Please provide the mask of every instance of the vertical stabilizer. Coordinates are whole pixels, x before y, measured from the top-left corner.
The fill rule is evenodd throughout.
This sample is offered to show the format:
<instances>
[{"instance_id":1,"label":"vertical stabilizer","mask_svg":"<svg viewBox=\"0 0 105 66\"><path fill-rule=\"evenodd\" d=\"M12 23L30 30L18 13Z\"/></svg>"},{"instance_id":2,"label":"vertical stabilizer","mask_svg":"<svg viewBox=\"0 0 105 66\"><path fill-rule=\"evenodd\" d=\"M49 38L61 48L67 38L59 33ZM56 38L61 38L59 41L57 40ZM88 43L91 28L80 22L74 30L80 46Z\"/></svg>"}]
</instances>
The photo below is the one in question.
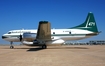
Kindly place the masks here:
<instances>
[{"instance_id":1,"label":"vertical stabilizer","mask_svg":"<svg viewBox=\"0 0 105 66\"><path fill-rule=\"evenodd\" d=\"M92 12L89 12L85 21L85 22L77 26L76 26L72 28L81 29L88 30L94 32L98 32L97 26L96 23L94 16Z\"/></svg>"}]
</instances>

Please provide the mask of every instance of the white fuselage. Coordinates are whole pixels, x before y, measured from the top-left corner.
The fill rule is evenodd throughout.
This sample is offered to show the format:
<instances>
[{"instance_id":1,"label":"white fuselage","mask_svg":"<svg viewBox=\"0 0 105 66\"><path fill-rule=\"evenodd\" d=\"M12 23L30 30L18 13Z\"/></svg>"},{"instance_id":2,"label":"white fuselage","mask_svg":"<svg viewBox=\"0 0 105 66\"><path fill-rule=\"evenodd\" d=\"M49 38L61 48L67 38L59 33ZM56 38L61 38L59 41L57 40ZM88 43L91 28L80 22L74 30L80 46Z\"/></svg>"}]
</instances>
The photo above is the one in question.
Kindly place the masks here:
<instances>
[{"instance_id":1,"label":"white fuselage","mask_svg":"<svg viewBox=\"0 0 105 66\"><path fill-rule=\"evenodd\" d=\"M78 40L90 37L92 36L85 36L88 34L94 33L92 32L87 30L77 29L51 29L51 35L52 41L49 41L48 44L50 42L51 44L56 43L64 43L65 41L72 40ZM8 37L3 39L5 40L15 42L20 42L19 38L20 34L23 35L23 33L29 32L32 33L37 33L37 30L14 30L10 31L2 36ZM23 38L24 38L24 37L23 36Z\"/></svg>"}]
</instances>

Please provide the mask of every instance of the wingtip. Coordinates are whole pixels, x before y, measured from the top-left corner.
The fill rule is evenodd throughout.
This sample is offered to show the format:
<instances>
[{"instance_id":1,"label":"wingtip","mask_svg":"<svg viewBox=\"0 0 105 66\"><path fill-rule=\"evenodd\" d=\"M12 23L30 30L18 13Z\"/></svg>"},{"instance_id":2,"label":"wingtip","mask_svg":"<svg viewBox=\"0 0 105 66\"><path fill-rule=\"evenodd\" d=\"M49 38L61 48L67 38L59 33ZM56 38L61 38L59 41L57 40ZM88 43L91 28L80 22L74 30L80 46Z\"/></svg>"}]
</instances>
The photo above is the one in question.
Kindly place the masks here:
<instances>
[{"instance_id":1,"label":"wingtip","mask_svg":"<svg viewBox=\"0 0 105 66\"><path fill-rule=\"evenodd\" d=\"M50 23L47 21L41 21L38 23Z\"/></svg>"}]
</instances>

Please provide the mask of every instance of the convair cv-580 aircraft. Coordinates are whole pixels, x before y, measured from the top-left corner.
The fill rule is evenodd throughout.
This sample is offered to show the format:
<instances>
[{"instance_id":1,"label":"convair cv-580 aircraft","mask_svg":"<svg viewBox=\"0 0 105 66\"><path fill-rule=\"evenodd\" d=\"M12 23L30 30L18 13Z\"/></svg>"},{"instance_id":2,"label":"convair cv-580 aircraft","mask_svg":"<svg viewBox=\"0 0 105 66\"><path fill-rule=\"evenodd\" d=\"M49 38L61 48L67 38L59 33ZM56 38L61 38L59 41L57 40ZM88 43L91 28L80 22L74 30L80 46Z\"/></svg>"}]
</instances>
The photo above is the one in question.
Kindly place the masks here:
<instances>
[{"instance_id":1,"label":"convair cv-580 aircraft","mask_svg":"<svg viewBox=\"0 0 105 66\"><path fill-rule=\"evenodd\" d=\"M89 12L91 13L88 13L87 17L84 23L81 24L77 26L71 28L65 29L50 29L50 23L46 21L43 21L39 22L39 26L38 29L32 30L23 30L25 29L19 30L12 30L2 36L2 40L3 39L7 41L11 42L11 44L10 48L14 48L12 44L14 42L23 42L21 43L29 46L42 46L42 48L46 48L47 46L47 45L62 44L66 41L71 40L78 40L87 38L98 35L99 33L97 28L96 21L95 21L93 13Z\"/></svg>"}]
</instances>

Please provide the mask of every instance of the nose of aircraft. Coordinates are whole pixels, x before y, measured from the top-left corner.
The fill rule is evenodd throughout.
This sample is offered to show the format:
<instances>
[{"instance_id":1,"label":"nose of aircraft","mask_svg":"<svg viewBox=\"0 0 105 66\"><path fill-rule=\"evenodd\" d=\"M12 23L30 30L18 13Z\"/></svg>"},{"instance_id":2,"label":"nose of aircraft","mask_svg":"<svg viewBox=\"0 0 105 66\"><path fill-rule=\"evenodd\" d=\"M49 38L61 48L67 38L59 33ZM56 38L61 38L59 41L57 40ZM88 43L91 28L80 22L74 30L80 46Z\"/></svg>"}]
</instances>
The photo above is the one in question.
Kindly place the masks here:
<instances>
[{"instance_id":1,"label":"nose of aircraft","mask_svg":"<svg viewBox=\"0 0 105 66\"><path fill-rule=\"evenodd\" d=\"M7 38L6 36L2 36L2 39Z\"/></svg>"}]
</instances>

